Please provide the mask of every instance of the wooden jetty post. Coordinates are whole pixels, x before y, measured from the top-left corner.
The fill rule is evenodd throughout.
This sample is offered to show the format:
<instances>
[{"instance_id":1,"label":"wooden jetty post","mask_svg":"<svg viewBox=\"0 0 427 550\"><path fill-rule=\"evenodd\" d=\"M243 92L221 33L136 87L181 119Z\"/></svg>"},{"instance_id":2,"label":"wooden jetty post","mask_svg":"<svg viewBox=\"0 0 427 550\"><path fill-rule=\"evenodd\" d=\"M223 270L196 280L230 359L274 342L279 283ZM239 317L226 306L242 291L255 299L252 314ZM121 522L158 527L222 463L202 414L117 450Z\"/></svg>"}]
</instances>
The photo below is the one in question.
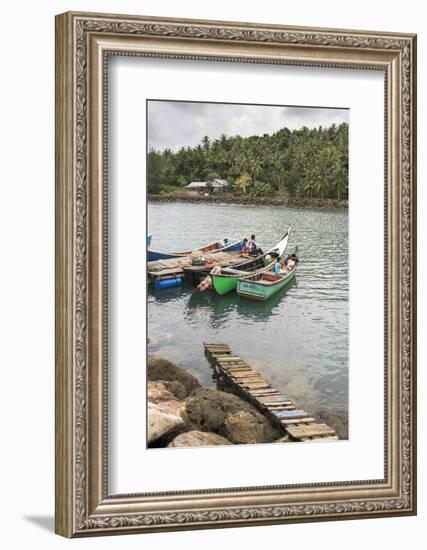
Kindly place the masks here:
<instances>
[{"instance_id":1,"label":"wooden jetty post","mask_svg":"<svg viewBox=\"0 0 427 550\"><path fill-rule=\"evenodd\" d=\"M273 387L261 374L248 364L238 355L234 354L227 344L204 343L205 353L208 359L231 384L236 391L244 398L250 402L273 421L282 431L286 433L295 441L326 440L337 440L338 436L332 428L323 423L318 423L314 417L305 411L297 408L291 399Z\"/></svg>"}]
</instances>

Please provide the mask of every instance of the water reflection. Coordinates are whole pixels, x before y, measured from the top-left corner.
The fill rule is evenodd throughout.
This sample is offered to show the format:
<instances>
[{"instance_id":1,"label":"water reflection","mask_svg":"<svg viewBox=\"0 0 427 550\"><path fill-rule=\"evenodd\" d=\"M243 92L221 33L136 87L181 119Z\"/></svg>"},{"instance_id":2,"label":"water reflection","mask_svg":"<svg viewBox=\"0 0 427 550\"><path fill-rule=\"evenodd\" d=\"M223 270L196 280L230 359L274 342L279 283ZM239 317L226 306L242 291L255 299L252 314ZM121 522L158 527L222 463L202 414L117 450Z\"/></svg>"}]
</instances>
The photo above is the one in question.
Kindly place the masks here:
<instances>
[{"instance_id":1,"label":"water reflection","mask_svg":"<svg viewBox=\"0 0 427 550\"><path fill-rule=\"evenodd\" d=\"M148 285L147 290L147 298L149 307L155 303L161 304L166 303L171 304L188 299L184 312L184 316L189 322L193 322L195 310L206 309L212 312L212 319L222 321L226 318L231 311L235 311L241 316L250 318L256 322L261 321L275 314L275 310L279 307L280 303L286 294L290 293L292 288L299 286L296 275L286 286L266 301L259 301L242 298L235 292L222 296L212 291L208 291L201 293L185 283L181 286L165 289L157 289L152 285Z\"/></svg>"},{"instance_id":2,"label":"water reflection","mask_svg":"<svg viewBox=\"0 0 427 550\"><path fill-rule=\"evenodd\" d=\"M149 307L153 302L157 302L159 304L167 303L171 304L175 301L178 301L188 294L188 289L181 286L163 289L157 289L150 283L147 287L147 299Z\"/></svg>"},{"instance_id":3,"label":"water reflection","mask_svg":"<svg viewBox=\"0 0 427 550\"><path fill-rule=\"evenodd\" d=\"M229 317L231 312L235 313L244 318L249 319L255 322L262 322L267 318L275 314L286 294L291 291L292 287L297 285L296 276L287 284L288 285L266 301L256 301L243 298L234 292L223 296L211 291L201 293L196 290L191 293L184 314L184 318L189 322L193 324L196 312L204 309L210 311L210 321L213 327L218 326L219 323L226 322Z\"/></svg>"}]
</instances>

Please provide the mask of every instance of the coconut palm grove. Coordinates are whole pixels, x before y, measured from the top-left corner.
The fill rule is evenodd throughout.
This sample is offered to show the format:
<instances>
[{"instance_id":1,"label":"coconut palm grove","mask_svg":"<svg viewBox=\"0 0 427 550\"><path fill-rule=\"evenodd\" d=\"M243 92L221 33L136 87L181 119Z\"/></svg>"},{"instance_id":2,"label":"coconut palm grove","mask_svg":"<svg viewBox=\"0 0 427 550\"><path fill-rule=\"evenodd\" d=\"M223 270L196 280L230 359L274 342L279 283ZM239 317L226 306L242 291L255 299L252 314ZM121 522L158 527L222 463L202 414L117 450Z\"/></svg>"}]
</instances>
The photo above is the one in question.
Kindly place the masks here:
<instances>
[{"instance_id":1,"label":"coconut palm grove","mask_svg":"<svg viewBox=\"0 0 427 550\"><path fill-rule=\"evenodd\" d=\"M192 181L212 181L216 178L226 179L229 184L229 191L240 195L291 198L315 198L344 200L348 198L348 124L344 122L338 125L334 124L326 128L322 127L291 130L285 127L272 134L256 135L248 137L222 135L216 140L206 135L196 147L182 147L176 151L166 148L162 150L149 149L148 156L147 176L148 180L148 193L154 195L160 194L171 195L179 193Z\"/></svg>"}]
</instances>

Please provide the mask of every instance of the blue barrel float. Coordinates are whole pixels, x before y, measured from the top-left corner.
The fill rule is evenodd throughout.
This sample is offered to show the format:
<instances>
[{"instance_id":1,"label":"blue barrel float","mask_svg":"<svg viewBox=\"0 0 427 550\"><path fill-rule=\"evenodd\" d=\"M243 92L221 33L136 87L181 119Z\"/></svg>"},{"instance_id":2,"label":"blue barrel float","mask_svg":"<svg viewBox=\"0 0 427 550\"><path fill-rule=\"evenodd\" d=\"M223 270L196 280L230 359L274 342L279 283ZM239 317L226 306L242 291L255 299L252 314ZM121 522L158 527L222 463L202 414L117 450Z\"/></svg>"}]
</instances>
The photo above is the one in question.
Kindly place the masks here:
<instances>
[{"instance_id":1,"label":"blue barrel float","mask_svg":"<svg viewBox=\"0 0 427 550\"><path fill-rule=\"evenodd\" d=\"M156 279L154 280L154 284L155 288L160 289L165 289L180 286L182 285L182 278L176 277L172 277L174 278L162 279Z\"/></svg>"}]
</instances>

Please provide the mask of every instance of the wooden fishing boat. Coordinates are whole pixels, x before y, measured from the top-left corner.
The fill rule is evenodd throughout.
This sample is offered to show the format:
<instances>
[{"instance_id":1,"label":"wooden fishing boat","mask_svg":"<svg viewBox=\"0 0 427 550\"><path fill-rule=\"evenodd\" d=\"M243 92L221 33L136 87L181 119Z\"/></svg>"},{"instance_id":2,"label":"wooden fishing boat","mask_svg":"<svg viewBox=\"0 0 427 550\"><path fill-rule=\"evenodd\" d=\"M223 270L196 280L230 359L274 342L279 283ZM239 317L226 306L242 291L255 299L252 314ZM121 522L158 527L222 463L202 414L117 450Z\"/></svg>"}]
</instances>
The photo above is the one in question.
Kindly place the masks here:
<instances>
[{"instance_id":1,"label":"wooden fishing boat","mask_svg":"<svg viewBox=\"0 0 427 550\"><path fill-rule=\"evenodd\" d=\"M276 274L271 268L267 271L240 278L237 283L237 294L243 297L262 301L266 301L286 286L294 277L298 263L296 262L292 269L288 272L283 274Z\"/></svg>"},{"instance_id":2,"label":"wooden fishing boat","mask_svg":"<svg viewBox=\"0 0 427 550\"><path fill-rule=\"evenodd\" d=\"M287 243L290 235L291 227L289 227L285 235L277 245L261 256L253 257L247 256L240 262L236 262L233 266L227 267L222 269L223 278L221 285L220 276L217 275L218 287L220 287L219 294L225 294L235 289L237 285L237 279L246 272L255 272L270 267L270 262L265 258L269 255L283 255L286 249ZM211 273L212 266L186 266L184 269L184 274L187 281L191 284L196 287Z\"/></svg>"},{"instance_id":3,"label":"wooden fishing boat","mask_svg":"<svg viewBox=\"0 0 427 550\"><path fill-rule=\"evenodd\" d=\"M147 250L147 261L151 262L153 261L177 258L189 256L194 252L200 251L203 254L218 252L232 252L240 249L243 245L243 241L233 240L225 237L222 241L216 241L195 249L171 253L165 253L152 250Z\"/></svg>"},{"instance_id":4,"label":"wooden fishing boat","mask_svg":"<svg viewBox=\"0 0 427 550\"><path fill-rule=\"evenodd\" d=\"M276 245L261 256L251 261L247 261L233 268L226 268L222 269L220 274L212 274L212 286L219 295L224 295L236 289L237 285L238 279L249 273L259 273L268 270L274 263L277 257L283 258L285 254L290 234L291 228L289 227L285 235Z\"/></svg>"},{"instance_id":5,"label":"wooden fishing boat","mask_svg":"<svg viewBox=\"0 0 427 550\"><path fill-rule=\"evenodd\" d=\"M184 275L188 283L195 287L196 287L209 275L214 265L210 264L208 265L187 265L183 267ZM221 266L222 270L232 268L239 270L243 264L248 270L255 270L261 268L264 264L260 256L256 257L250 256L247 254L240 254L237 259L232 259L227 266L224 262L216 264ZM227 254L231 257L233 254Z\"/></svg>"}]
</instances>

